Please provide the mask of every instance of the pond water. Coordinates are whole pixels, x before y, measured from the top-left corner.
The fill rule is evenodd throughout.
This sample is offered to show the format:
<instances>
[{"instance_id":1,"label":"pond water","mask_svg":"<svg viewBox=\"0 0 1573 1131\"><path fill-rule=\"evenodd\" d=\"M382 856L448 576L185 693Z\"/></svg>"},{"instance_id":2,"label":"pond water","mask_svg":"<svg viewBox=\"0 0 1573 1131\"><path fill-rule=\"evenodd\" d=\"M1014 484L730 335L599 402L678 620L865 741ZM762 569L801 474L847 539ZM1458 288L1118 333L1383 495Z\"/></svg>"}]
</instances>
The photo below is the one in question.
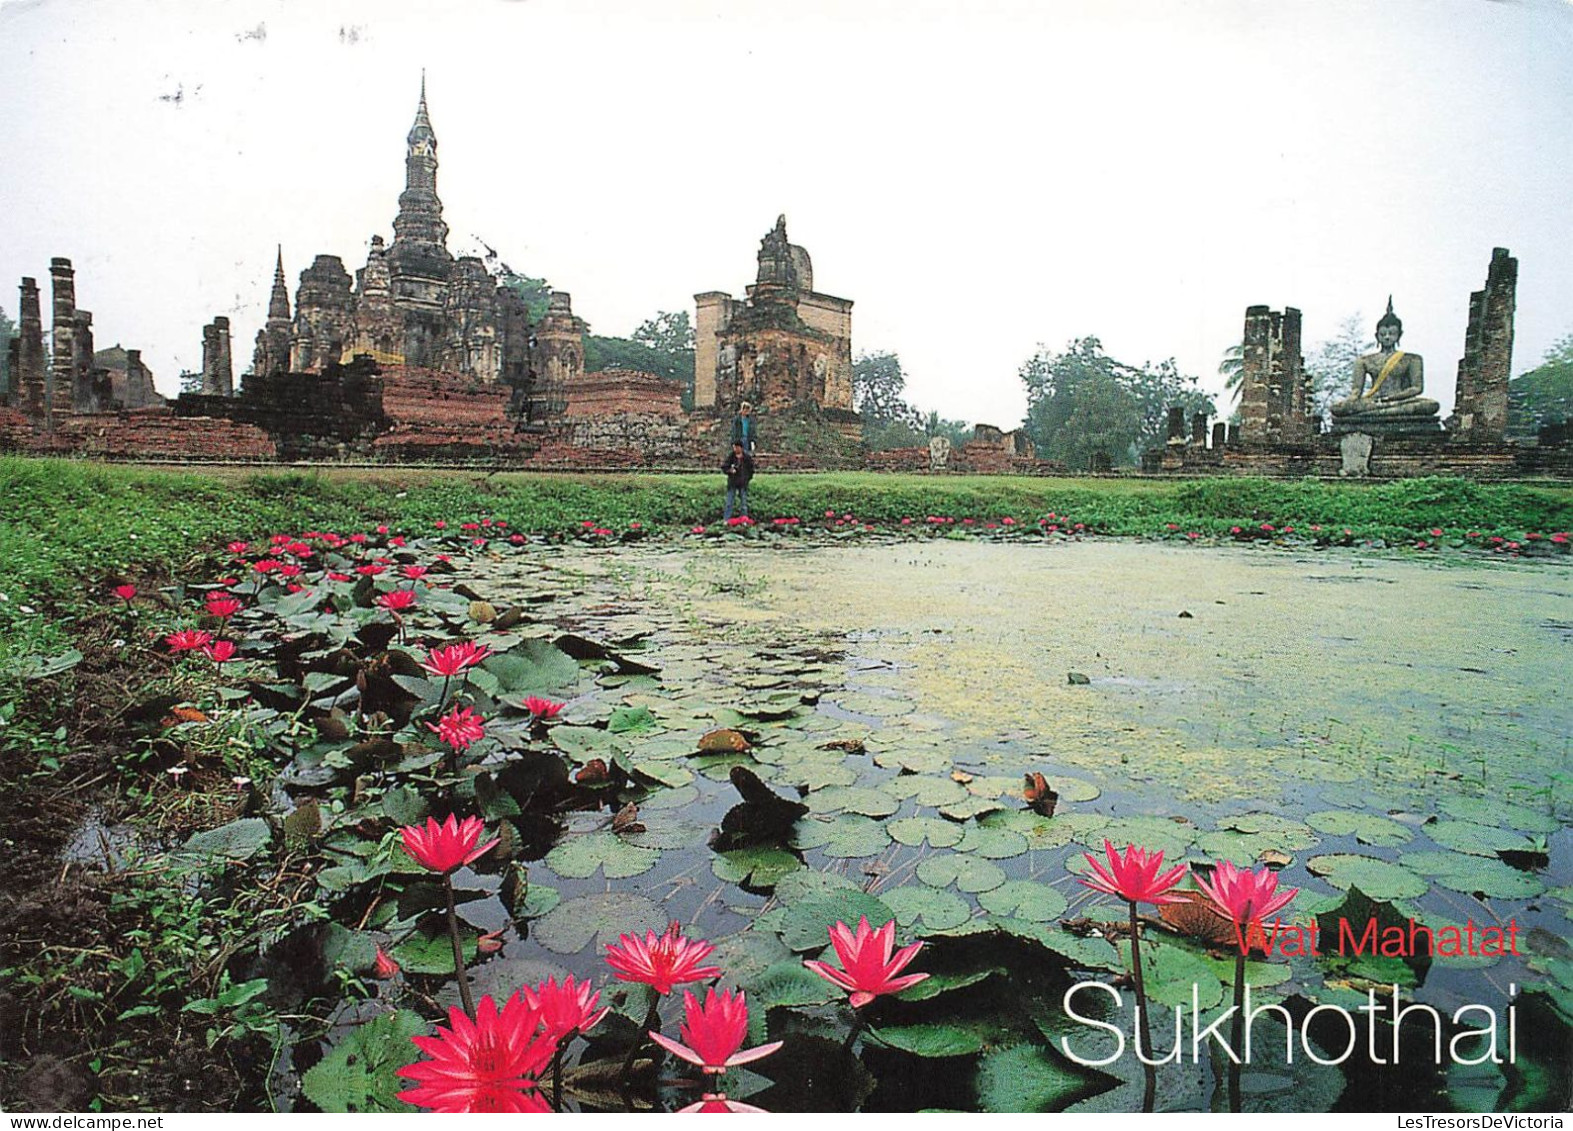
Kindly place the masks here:
<instances>
[{"instance_id":1,"label":"pond water","mask_svg":"<svg viewBox=\"0 0 1573 1131\"><path fill-rule=\"evenodd\" d=\"M1424 968L1390 959L1252 964L1258 982L1310 1002L1355 1003L1390 978L1438 1008L1507 1004L1510 985L1568 994L1567 933L1573 878L1568 785L1573 723L1566 678L1573 641L1573 572L1567 566L1090 541L1031 545L941 541L830 546L697 545L551 550L466 566L475 589L658 670L582 680L552 740L578 764L600 756L637 767L642 834L613 835L606 810L572 815L554 847L525 852L542 915L518 925L494 896L461 908L476 927L505 930L505 951L477 972L483 990L556 968L601 977L600 947L626 925L678 919L720 944L730 977L746 985L808 950L796 910L862 890L901 920L903 938L923 936L960 984L991 962L1029 977L1018 943L1038 943L1082 970L1121 968L1113 947L1054 925L1079 916L1118 920L1122 909L1073 882L1085 850L1129 841L1165 851L1167 861L1278 858L1284 883L1301 888L1292 913L1334 912L1351 888L1431 923L1518 925L1525 949L1518 957L1439 959ZM953 1106L999 1105L990 1088L1022 1041L1063 1031L1052 1001L1021 1007L1016 1022L977 1018L982 993L961 1012L975 1043L946 1031L978 1066L936 1093L924 1059L883 1049L866 1107ZM740 798L727 776L735 764L810 807L784 847L718 855L705 841ZM1157 1001L1220 1000L1233 965L1199 950L1159 944ZM1332 1106L1346 1084L1339 1071L1283 1066L1246 1087L1263 1111ZM1501 1103L1515 1088L1513 1071L1444 1066L1414 1078L1417 1100L1444 1090L1454 1106ZM1204 1108L1217 1094L1206 1073L1160 1090L1159 1106ZM1052 819L1024 810L1022 776L1040 771L1061 797ZM1132 1079L1115 1073L1077 1102L1092 1109L1132 1105ZM698 737L721 726L748 734L749 752L695 755ZM828 998L799 1001L800 985L780 997L826 1025L838 1016ZM496 890L496 878L464 874L479 893ZM1541 1056L1563 1056L1565 1032ZM780 1082L760 1102L784 1104ZM935 1025L933 1008L907 1028Z\"/></svg>"}]
</instances>

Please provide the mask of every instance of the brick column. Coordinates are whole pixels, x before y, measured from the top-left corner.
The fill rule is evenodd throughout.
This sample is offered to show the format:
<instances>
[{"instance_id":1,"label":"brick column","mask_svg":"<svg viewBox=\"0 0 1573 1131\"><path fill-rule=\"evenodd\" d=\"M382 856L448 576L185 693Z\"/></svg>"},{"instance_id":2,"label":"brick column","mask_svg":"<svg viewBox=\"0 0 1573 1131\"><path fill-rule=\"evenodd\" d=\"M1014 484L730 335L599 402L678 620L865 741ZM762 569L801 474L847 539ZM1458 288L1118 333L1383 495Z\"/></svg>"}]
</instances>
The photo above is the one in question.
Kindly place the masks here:
<instances>
[{"instance_id":1,"label":"brick column","mask_svg":"<svg viewBox=\"0 0 1573 1131\"><path fill-rule=\"evenodd\" d=\"M47 365L44 352L39 290L33 277L23 277L20 284L18 360L13 376L19 395L16 399L18 407L36 420L44 417L47 394Z\"/></svg>"},{"instance_id":2,"label":"brick column","mask_svg":"<svg viewBox=\"0 0 1573 1131\"><path fill-rule=\"evenodd\" d=\"M1470 443L1499 444L1505 439L1508 386L1510 380L1516 298L1517 260L1504 248L1494 248L1485 289L1471 294L1464 355L1459 364L1451 426L1454 437Z\"/></svg>"},{"instance_id":3,"label":"brick column","mask_svg":"<svg viewBox=\"0 0 1573 1131\"><path fill-rule=\"evenodd\" d=\"M55 256L51 261L52 305L52 361L45 396L44 411L46 430L52 430L55 415L65 409L74 388L75 350L75 312L74 275L70 259Z\"/></svg>"}]
</instances>

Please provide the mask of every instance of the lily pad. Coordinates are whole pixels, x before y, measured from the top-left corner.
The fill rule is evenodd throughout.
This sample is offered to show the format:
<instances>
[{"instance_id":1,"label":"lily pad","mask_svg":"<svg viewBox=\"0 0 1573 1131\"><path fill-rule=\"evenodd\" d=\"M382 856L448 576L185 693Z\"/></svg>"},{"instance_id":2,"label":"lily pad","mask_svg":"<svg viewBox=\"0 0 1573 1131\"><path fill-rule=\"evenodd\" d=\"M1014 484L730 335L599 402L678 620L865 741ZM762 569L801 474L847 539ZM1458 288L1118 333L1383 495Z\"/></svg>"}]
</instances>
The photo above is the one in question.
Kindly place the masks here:
<instances>
[{"instance_id":1,"label":"lily pad","mask_svg":"<svg viewBox=\"0 0 1573 1131\"><path fill-rule=\"evenodd\" d=\"M1542 881L1535 875L1517 870L1500 861L1456 852L1414 852L1405 855L1405 865L1415 871L1434 878L1436 883L1455 891L1500 899L1527 899L1540 894L1545 889Z\"/></svg>"},{"instance_id":2,"label":"lily pad","mask_svg":"<svg viewBox=\"0 0 1573 1131\"><path fill-rule=\"evenodd\" d=\"M1015 879L978 896L978 902L985 910L1001 916L1009 916L1036 922L1052 922L1065 912L1068 906L1066 898L1058 889L1043 883Z\"/></svg>"},{"instance_id":3,"label":"lily pad","mask_svg":"<svg viewBox=\"0 0 1573 1131\"><path fill-rule=\"evenodd\" d=\"M958 852L973 853L984 858L997 860L1014 858L1028 851L1030 844L1026 837L1009 829L979 825L967 826L962 840L956 847Z\"/></svg>"},{"instance_id":4,"label":"lily pad","mask_svg":"<svg viewBox=\"0 0 1573 1131\"><path fill-rule=\"evenodd\" d=\"M1335 809L1316 812L1306 816L1306 823L1317 830L1332 835L1354 835L1360 843L1381 847L1393 847L1409 842L1413 835L1410 829L1399 823L1377 815L1350 809Z\"/></svg>"},{"instance_id":5,"label":"lily pad","mask_svg":"<svg viewBox=\"0 0 1573 1131\"><path fill-rule=\"evenodd\" d=\"M796 855L783 849L767 846L756 846L738 849L718 854L712 862L712 872L722 881L769 889L782 877L803 867L803 863Z\"/></svg>"},{"instance_id":6,"label":"lily pad","mask_svg":"<svg viewBox=\"0 0 1573 1131\"><path fill-rule=\"evenodd\" d=\"M634 846L613 832L595 832L567 837L545 857L545 864L560 876L571 878L587 878L602 868L607 879L621 879L639 875L653 867L660 857L660 850Z\"/></svg>"},{"instance_id":7,"label":"lily pad","mask_svg":"<svg viewBox=\"0 0 1573 1131\"><path fill-rule=\"evenodd\" d=\"M826 1004L842 996L842 991L827 980L805 967L799 959L792 958L776 963L748 980L747 991L749 1002L754 1008L797 1007Z\"/></svg>"},{"instance_id":8,"label":"lily pad","mask_svg":"<svg viewBox=\"0 0 1573 1131\"><path fill-rule=\"evenodd\" d=\"M1326 879L1333 886L1345 889L1356 887L1373 899L1385 901L1420 897L1430 887L1425 880L1407 867L1360 854L1330 854L1313 857L1306 864L1307 870Z\"/></svg>"},{"instance_id":9,"label":"lily pad","mask_svg":"<svg viewBox=\"0 0 1573 1131\"><path fill-rule=\"evenodd\" d=\"M643 935L649 931L660 931L668 925L668 917L657 904L645 897L627 892L607 892L578 897L561 903L532 925L531 934L541 945L559 954L576 954L594 939L598 949L616 942L622 933Z\"/></svg>"},{"instance_id":10,"label":"lily pad","mask_svg":"<svg viewBox=\"0 0 1573 1131\"><path fill-rule=\"evenodd\" d=\"M1462 853L1477 856L1495 858L1501 851L1525 851L1534 847L1525 836L1503 828L1494 828L1459 820L1449 820L1426 825L1424 831L1435 843Z\"/></svg>"},{"instance_id":11,"label":"lily pad","mask_svg":"<svg viewBox=\"0 0 1573 1131\"><path fill-rule=\"evenodd\" d=\"M1555 817L1520 804L1492 798L1445 797L1438 802L1438 808L1451 817L1464 821L1501 828L1509 828L1531 833L1550 835L1560 830L1561 824Z\"/></svg>"},{"instance_id":12,"label":"lily pad","mask_svg":"<svg viewBox=\"0 0 1573 1131\"><path fill-rule=\"evenodd\" d=\"M904 927L911 927L920 920L925 928L938 931L948 930L961 924L971 917L972 910L966 901L948 890L922 884L910 885L882 891L880 898L895 913L898 923Z\"/></svg>"},{"instance_id":13,"label":"lily pad","mask_svg":"<svg viewBox=\"0 0 1573 1131\"><path fill-rule=\"evenodd\" d=\"M787 946L796 951L818 950L830 945L829 928L839 921L855 930L865 916L872 927L878 928L896 918L890 907L881 900L860 890L853 888L830 892L808 899L801 903L787 906L783 924L782 937Z\"/></svg>"},{"instance_id":14,"label":"lily pad","mask_svg":"<svg viewBox=\"0 0 1573 1131\"><path fill-rule=\"evenodd\" d=\"M965 830L961 824L935 817L908 817L891 822L888 827L891 837L901 844L916 847L926 843L933 848L944 848L954 846L961 841Z\"/></svg>"},{"instance_id":15,"label":"lily pad","mask_svg":"<svg viewBox=\"0 0 1573 1131\"><path fill-rule=\"evenodd\" d=\"M1151 851L1163 851L1167 860L1177 860L1194 841L1197 834L1194 827L1157 817L1110 818L1104 825L1076 836L1076 840L1100 852L1106 839L1123 851L1127 844L1133 844Z\"/></svg>"},{"instance_id":16,"label":"lily pad","mask_svg":"<svg viewBox=\"0 0 1573 1131\"><path fill-rule=\"evenodd\" d=\"M916 874L923 882L937 888L944 888L953 883L963 892L974 894L997 888L1006 882L1006 873L990 861L976 856L949 853L928 858L918 865Z\"/></svg>"},{"instance_id":17,"label":"lily pad","mask_svg":"<svg viewBox=\"0 0 1573 1131\"><path fill-rule=\"evenodd\" d=\"M810 810L815 813L851 812L870 817L884 817L893 814L899 806L898 800L882 790L850 786L833 786L812 792L804 799Z\"/></svg>"},{"instance_id":18,"label":"lily pad","mask_svg":"<svg viewBox=\"0 0 1573 1131\"><path fill-rule=\"evenodd\" d=\"M412 1037L430 1033L430 1025L420 1015L405 1009L372 1019L354 1029L301 1078L302 1093L323 1111L332 1113L363 1112L408 1112L410 1107L396 1097L411 1085L395 1072L412 1061Z\"/></svg>"},{"instance_id":19,"label":"lily pad","mask_svg":"<svg viewBox=\"0 0 1573 1131\"><path fill-rule=\"evenodd\" d=\"M990 1050L977 1063L976 1088L980 1107L986 1112L1047 1112L1061 1109L1066 1101L1097 1086L1087 1076L1072 1070L1037 1046L1029 1043Z\"/></svg>"},{"instance_id":20,"label":"lily pad","mask_svg":"<svg viewBox=\"0 0 1573 1131\"><path fill-rule=\"evenodd\" d=\"M968 796L966 790L961 784L946 778L917 774L903 774L887 784L885 788L891 796L901 799L913 799L917 805L933 807L961 802Z\"/></svg>"},{"instance_id":21,"label":"lily pad","mask_svg":"<svg viewBox=\"0 0 1573 1131\"><path fill-rule=\"evenodd\" d=\"M973 1028L949 1023L927 1023L869 1030L869 1035L879 1043L923 1058L944 1058L972 1055L986 1047L983 1035Z\"/></svg>"},{"instance_id":22,"label":"lily pad","mask_svg":"<svg viewBox=\"0 0 1573 1131\"><path fill-rule=\"evenodd\" d=\"M792 846L801 849L822 848L826 856L839 859L873 856L884 850L890 842L890 837L883 823L861 815L843 814L829 821L806 818L799 821L794 828Z\"/></svg>"},{"instance_id":23,"label":"lily pad","mask_svg":"<svg viewBox=\"0 0 1573 1131\"><path fill-rule=\"evenodd\" d=\"M271 830L262 818L242 818L219 827L192 835L175 855L179 861L189 864L212 860L241 861L249 859L267 846L271 839Z\"/></svg>"}]
</instances>

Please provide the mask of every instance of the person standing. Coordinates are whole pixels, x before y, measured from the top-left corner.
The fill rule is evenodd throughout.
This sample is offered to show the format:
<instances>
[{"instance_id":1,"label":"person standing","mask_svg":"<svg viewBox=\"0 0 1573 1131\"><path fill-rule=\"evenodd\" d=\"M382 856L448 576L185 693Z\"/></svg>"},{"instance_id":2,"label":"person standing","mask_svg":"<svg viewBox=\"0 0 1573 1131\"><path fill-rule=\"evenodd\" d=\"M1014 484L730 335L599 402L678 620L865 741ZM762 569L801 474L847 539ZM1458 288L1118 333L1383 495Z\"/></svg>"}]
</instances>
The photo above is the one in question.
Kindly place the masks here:
<instances>
[{"instance_id":1,"label":"person standing","mask_svg":"<svg viewBox=\"0 0 1573 1131\"><path fill-rule=\"evenodd\" d=\"M754 449L755 431L755 425L751 415L752 405L745 401L740 404L738 414L734 419L732 430L732 441L743 445L744 452L751 457Z\"/></svg>"},{"instance_id":2,"label":"person standing","mask_svg":"<svg viewBox=\"0 0 1573 1131\"><path fill-rule=\"evenodd\" d=\"M725 503L723 520L731 520L735 511L742 517L748 516L748 485L754 474L754 462L741 440L734 440L731 451L721 469L727 476Z\"/></svg>"}]
</instances>

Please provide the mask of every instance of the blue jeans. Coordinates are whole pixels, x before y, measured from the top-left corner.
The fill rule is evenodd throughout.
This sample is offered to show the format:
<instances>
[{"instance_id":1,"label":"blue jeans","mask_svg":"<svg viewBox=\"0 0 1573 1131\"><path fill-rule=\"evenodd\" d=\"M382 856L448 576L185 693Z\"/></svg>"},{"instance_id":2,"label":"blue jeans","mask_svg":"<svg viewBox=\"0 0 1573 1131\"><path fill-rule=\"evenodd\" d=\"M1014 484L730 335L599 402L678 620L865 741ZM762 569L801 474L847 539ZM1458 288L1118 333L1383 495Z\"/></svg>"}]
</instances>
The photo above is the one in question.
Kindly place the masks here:
<instances>
[{"instance_id":1,"label":"blue jeans","mask_svg":"<svg viewBox=\"0 0 1573 1131\"><path fill-rule=\"evenodd\" d=\"M738 514L744 516L748 515L748 500L747 487L733 487L729 485L726 492L723 521L733 518L735 500Z\"/></svg>"}]
</instances>

